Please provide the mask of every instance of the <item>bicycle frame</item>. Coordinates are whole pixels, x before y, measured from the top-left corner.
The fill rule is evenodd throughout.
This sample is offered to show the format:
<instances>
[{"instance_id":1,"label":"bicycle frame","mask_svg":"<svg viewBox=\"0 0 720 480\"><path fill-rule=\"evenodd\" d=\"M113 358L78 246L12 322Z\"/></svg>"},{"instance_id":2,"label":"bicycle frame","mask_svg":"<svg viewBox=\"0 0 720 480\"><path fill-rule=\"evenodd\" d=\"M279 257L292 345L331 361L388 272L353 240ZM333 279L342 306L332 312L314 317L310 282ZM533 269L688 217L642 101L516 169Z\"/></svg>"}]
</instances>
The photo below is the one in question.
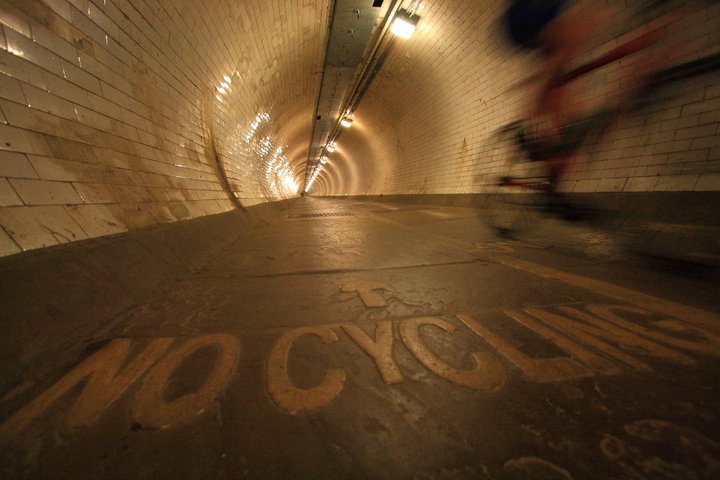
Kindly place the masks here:
<instances>
[{"instance_id":1,"label":"bicycle frame","mask_svg":"<svg viewBox=\"0 0 720 480\"><path fill-rule=\"evenodd\" d=\"M550 182L546 179L542 177L522 178L516 178L508 176L500 178L496 186L505 187L514 187L536 192L544 192L548 189Z\"/></svg>"}]
</instances>

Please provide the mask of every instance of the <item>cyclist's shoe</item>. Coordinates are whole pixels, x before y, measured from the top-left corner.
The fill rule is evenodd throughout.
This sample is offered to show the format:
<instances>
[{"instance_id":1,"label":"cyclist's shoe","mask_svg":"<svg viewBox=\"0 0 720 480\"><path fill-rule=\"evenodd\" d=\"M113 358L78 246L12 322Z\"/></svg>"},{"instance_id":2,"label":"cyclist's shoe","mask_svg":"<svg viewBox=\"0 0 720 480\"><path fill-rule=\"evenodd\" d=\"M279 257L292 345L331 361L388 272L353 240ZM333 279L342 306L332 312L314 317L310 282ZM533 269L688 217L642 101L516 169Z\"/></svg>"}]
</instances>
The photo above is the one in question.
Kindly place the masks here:
<instances>
[{"instance_id":1,"label":"cyclist's shoe","mask_svg":"<svg viewBox=\"0 0 720 480\"><path fill-rule=\"evenodd\" d=\"M546 193L545 200L545 211L550 214L562 220L570 222L585 220L592 216L592 211L569 201L565 196L556 192L550 191Z\"/></svg>"},{"instance_id":2,"label":"cyclist's shoe","mask_svg":"<svg viewBox=\"0 0 720 480\"><path fill-rule=\"evenodd\" d=\"M606 222L610 218L609 212L595 206L570 201L567 196L551 190L548 190L545 194L545 199L544 208L545 212L561 220L569 222L585 222L595 224Z\"/></svg>"},{"instance_id":3,"label":"cyclist's shoe","mask_svg":"<svg viewBox=\"0 0 720 480\"><path fill-rule=\"evenodd\" d=\"M511 186L513 183L513 177L509 176L503 176L498 179L498 181L497 185L500 186Z\"/></svg>"}]
</instances>

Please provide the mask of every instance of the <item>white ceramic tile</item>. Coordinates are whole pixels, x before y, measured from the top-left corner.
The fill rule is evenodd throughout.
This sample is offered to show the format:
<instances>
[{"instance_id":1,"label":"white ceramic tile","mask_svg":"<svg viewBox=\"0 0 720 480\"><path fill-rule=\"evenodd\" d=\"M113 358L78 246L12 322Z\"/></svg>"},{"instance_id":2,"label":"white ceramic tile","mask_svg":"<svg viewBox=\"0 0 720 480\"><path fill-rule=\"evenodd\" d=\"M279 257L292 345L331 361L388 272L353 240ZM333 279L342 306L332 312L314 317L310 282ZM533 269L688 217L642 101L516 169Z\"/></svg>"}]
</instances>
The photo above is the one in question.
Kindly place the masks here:
<instances>
[{"instance_id":1,"label":"white ceramic tile","mask_svg":"<svg viewBox=\"0 0 720 480\"><path fill-rule=\"evenodd\" d=\"M11 206L22 205L23 203L19 196L17 194L8 180L0 178L0 206Z\"/></svg>"},{"instance_id":2,"label":"white ceramic tile","mask_svg":"<svg viewBox=\"0 0 720 480\"><path fill-rule=\"evenodd\" d=\"M39 134L9 125L4 125L0 124L0 150L5 150L21 152L34 153L43 155L47 155L50 153L46 142L44 136ZM6 112L6 106L3 106L3 112Z\"/></svg>"},{"instance_id":3,"label":"white ceramic tile","mask_svg":"<svg viewBox=\"0 0 720 480\"><path fill-rule=\"evenodd\" d=\"M12 238L0 227L0 256L6 256L18 253L22 251Z\"/></svg>"},{"instance_id":4,"label":"white ceramic tile","mask_svg":"<svg viewBox=\"0 0 720 480\"><path fill-rule=\"evenodd\" d=\"M85 239L87 236L80 227L61 206L52 206L50 207L11 207L0 209L0 222L4 229L23 250L28 250Z\"/></svg>"},{"instance_id":5,"label":"white ceramic tile","mask_svg":"<svg viewBox=\"0 0 720 480\"><path fill-rule=\"evenodd\" d=\"M106 206L100 205L75 205L73 206L67 206L66 210L75 221L89 237L95 237L119 233L127 230L127 227L118 219L113 214Z\"/></svg>"},{"instance_id":6,"label":"white ceramic tile","mask_svg":"<svg viewBox=\"0 0 720 480\"><path fill-rule=\"evenodd\" d=\"M12 5L8 4L0 4L0 24L1 24L27 37L31 37L30 25L29 20L26 15L21 12Z\"/></svg>"},{"instance_id":7,"label":"white ceramic tile","mask_svg":"<svg viewBox=\"0 0 720 480\"><path fill-rule=\"evenodd\" d=\"M75 119L75 106L70 102L60 97L37 88L26 84L23 87L28 106L33 109L40 110L47 113L67 119Z\"/></svg>"},{"instance_id":8,"label":"white ceramic tile","mask_svg":"<svg viewBox=\"0 0 720 480\"><path fill-rule=\"evenodd\" d=\"M76 191L70 183L30 179L11 179L10 182L18 195L26 205L58 205L77 204L82 202Z\"/></svg>"},{"instance_id":9,"label":"white ceramic tile","mask_svg":"<svg viewBox=\"0 0 720 480\"><path fill-rule=\"evenodd\" d=\"M84 203L91 204L116 203L123 200L120 188L116 187L113 191L113 185L85 183L75 183L74 185L76 190ZM112 192L118 191L117 195Z\"/></svg>"},{"instance_id":10,"label":"white ceramic tile","mask_svg":"<svg viewBox=\"0 0 720 480\"><path fill-rule=\"evenodd\" d=\"M21 153L0 150L0 177L23 178L38 178L38 175L30 163L27 156Z\"/></svg>"}]
</instances>

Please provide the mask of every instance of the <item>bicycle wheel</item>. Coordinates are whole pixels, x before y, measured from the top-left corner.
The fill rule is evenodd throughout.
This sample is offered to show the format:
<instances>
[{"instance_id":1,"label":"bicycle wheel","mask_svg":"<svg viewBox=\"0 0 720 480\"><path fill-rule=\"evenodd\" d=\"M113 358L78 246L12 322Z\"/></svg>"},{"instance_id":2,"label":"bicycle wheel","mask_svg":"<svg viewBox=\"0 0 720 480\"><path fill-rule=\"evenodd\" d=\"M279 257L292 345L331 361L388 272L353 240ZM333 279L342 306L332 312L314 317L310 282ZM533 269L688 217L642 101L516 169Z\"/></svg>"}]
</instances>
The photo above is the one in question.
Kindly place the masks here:
<instances>
[{"instance_id":1,"label":"bicycle wheel","mask_svg":"<svg viewBox=\"0 0 720 480\"><path fill-rule=\"evenodd\" d=\"M497 131L495 138L496 146L491 160L495 174L488 175L485 187L485 202L480 218L494 234L503 238L517 238L532 230L539 222L545 203L543 191L547 186L547 178L544 171L547 166L545 162L528 160L518 141L525 127L520 122L515 122Z\"/></svg>"},{"instance_id":2,"label":"bicycle wheel","mask_svg":"<svg viewBox=\"0 0 720 480\"><path fill-rule=\"evenodd\" d=\"M498 236L504 238L517 238L526 234L537 226L540 221L540 216L544 207L544 196L538 192L518 190L518 187L514 186L499 184L494 190L488 193L487 206L482 216L487 226Z\"/></svg>"}]
</instances>

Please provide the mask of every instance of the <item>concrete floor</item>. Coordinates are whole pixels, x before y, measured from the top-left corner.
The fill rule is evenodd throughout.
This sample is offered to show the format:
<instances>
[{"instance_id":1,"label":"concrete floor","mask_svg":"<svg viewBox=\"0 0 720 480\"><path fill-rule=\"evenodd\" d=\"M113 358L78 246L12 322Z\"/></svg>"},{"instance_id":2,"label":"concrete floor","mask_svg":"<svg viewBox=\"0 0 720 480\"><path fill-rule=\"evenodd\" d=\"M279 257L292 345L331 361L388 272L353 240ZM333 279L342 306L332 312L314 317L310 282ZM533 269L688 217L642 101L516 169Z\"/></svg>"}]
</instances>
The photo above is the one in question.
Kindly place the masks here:
<instances>
[{"instance_id":1,"label":"concrete floor","mask_svg":"<svg viewBox=\"0 0 720 480\"><path fill-rule=\"evenodd\" d=\"M200 265L115 316L91 335L73 341L85 346L78 358L62 351L43 361L45 376L7 391L0 404L0 475L4 478L168 478L597 479L712 479L720 473L720 299L717 278L712 273L662 268L627 254L613 234L548 221L535 235L511 241L496 238L478 219L474 209L307 198L266 218L262 225L246 230Z\"/></svg>"}]
</instances>

